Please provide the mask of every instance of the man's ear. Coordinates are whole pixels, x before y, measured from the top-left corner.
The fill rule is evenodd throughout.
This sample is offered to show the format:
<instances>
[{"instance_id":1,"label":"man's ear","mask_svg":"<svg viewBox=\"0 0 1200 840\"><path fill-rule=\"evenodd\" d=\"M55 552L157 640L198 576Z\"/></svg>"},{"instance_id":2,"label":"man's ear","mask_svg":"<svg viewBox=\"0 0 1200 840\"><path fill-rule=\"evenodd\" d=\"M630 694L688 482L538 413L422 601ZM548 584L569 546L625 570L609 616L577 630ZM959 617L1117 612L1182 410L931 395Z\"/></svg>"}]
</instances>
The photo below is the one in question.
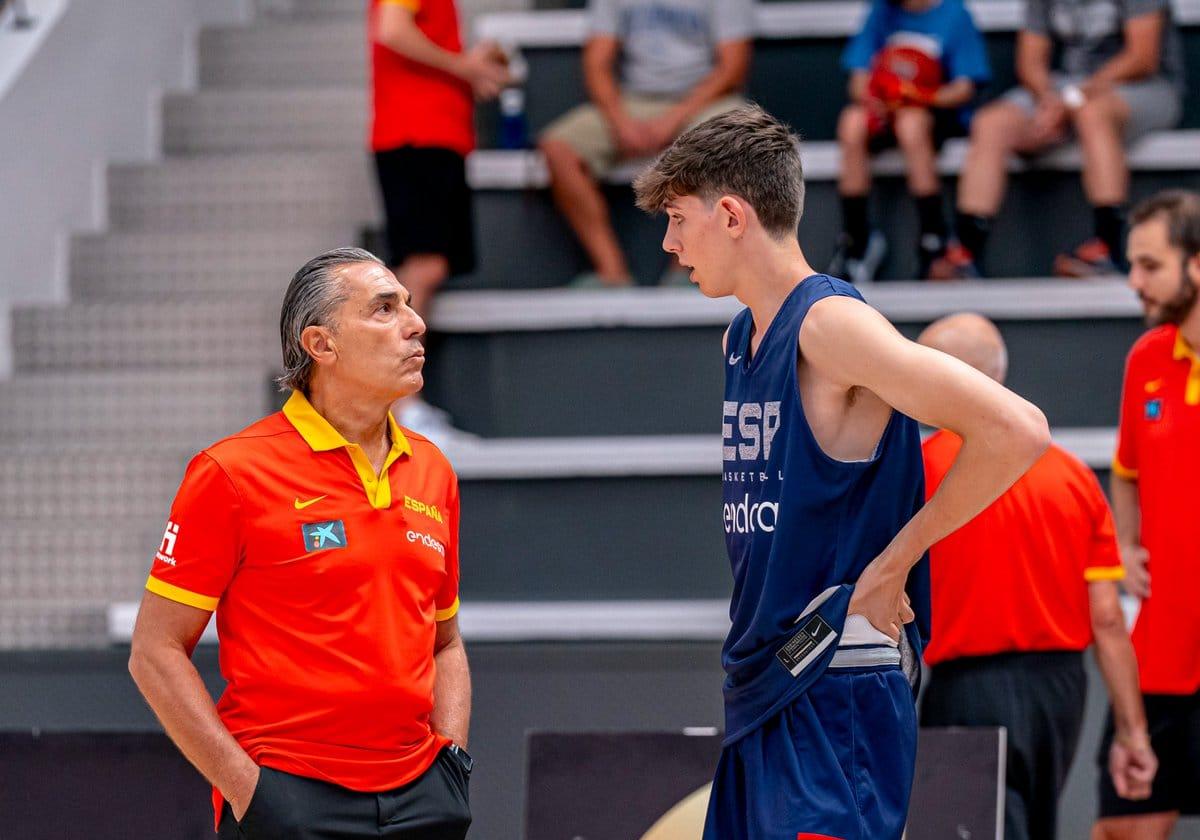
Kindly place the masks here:
<instances>
[{"instance_id":1,"label":"man's ear","mask_svg":"<svg viewBox=\"0 0 1200 840\"><path fill-rule=\"evenodd\" d=\"M731 195L723 195L717 202L717 210L720 215L722 226L731 237L737 239L745 234L749 220L748 208L740 199Z\"/></svg>"},{"instance_id":2,"label":"man's ear","mask_svg":"<svg viewBox=\"0 0 1200 840\"><path fill-rule=\"evenodd\" d=\"M1200 252L1188 258L1185 262L1185 269L1187 273L1189 281L1195 286L1200 288Z\"/></svg>"},{"instance_id":3,"label":"man's ear","mask_svg":"<svg viewBox=\"0 0 1200 840\"><path fill-rule=\"evenodd\" d=\"M331 330L324 326L309 326L303 330L300 339L301 345L305 351L317 364L330 363L336 359L338 355L335 338Z\"/></svg>"}]
</instances>

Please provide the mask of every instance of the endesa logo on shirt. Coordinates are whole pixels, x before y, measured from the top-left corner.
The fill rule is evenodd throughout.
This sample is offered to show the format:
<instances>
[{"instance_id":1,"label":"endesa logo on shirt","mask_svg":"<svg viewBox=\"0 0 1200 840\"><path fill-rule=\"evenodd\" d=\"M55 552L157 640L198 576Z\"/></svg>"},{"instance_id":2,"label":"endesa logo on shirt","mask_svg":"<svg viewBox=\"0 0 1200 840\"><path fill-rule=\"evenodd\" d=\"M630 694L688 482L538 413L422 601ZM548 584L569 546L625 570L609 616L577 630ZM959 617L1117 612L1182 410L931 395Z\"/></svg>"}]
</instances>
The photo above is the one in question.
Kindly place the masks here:
<instances>
[{"instance_id":1,"label":"endesa logo on shirt","mask_svg":"<svg viewBox=\"0 0 1200 840\"><path fill-rule=\"evenodd\" d=\"M437 552L437 553L445 557L445 547L442 542L427 534L411 530L407 532L407 538L410 543L418 543Z\"/></svg>"},{"instance_id":2,"label":"endesa logo on shirt","mask_svg":"<svg viewBox=\"0 0 1200 840\"><path fill-rule=\"evenodd\" d=\"M759 532L770 533L774 532L778 517L779 506L777 502L769 501L752 501L748 493L740 501L724 503L723 510L725 533L751 534Z\"/></svg>"}]
</instances>

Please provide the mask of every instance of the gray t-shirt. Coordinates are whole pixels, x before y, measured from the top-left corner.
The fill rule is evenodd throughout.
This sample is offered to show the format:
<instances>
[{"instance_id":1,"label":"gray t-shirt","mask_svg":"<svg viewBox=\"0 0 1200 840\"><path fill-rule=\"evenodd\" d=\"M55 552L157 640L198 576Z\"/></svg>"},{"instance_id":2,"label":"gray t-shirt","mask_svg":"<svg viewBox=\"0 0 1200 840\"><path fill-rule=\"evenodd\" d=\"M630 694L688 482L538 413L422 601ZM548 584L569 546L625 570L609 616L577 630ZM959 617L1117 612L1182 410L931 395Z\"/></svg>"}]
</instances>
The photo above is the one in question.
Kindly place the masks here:
<instances>
[{"instance_id":1,"label":"gray t-shirt","mask_svg":"<svg viewBox=\"0 0 1200 840\"><path fill-rule=\"evenodd\" d=\"M676 97L684 95L713 70L716 44L724 41L748 39L753 33L753 0L590 0L588 8L590 17L590 35L614 35L621 43L620 80L623 91L637 94Z\"/></svg>"},{"instance_id":2,"label":"gray t-shirt","mask_svg":"<svg viewBox=\"0 0 1200 840\"><path fill-rule=\"evenodd\" d=\"M1159 75L1181 89L1184 81L1182 43L1172 17L1169 0L1027 0L1026 30L1051 37L1059 49L1056 70L1069 76L1089 76L1124 47L1123 25L1131 18L1161 11L1166 15L1161 44Z\"/></svg>"}]
</instances>

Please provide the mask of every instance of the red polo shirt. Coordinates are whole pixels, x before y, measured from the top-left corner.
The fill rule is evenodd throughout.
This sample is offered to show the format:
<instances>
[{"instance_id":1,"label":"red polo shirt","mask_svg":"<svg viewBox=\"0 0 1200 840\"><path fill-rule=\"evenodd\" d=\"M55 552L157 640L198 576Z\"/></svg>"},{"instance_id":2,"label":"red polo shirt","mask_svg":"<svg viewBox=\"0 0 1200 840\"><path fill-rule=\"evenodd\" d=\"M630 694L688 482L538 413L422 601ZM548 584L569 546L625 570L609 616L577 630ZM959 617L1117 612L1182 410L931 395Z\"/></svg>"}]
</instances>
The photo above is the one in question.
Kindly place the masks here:
<instances>
[{"instance_id":1,"label":"red polo shirt","mask_svg":"<svg viewBox=\"0 0 1200 840\"><path fill-rule=\"evenodd\" d=\"M1123 574L1109 506L1094 473L1075 456L1053 445L1019 481L977 517L931 548L932 635L924 656L931 665L959 657L1051 650L1083 650L1093 641L1087 582L1121 579ZM927 495L932 497L957 456L962 440L943 430L931 436L923 445Z\"/></svg>"},{"instance_id":2,"label":"red polo shirt","mask_svg":"<svg viewBox=\"0 0 1200 840\"><path fill-rule=\"evenodd\" d=\"M474 98L469 84L459 78L411 60L379 43L373 36L377 7L390 4L400 5L413 13L416 25L427 38L438 46L451 52L462 52L458 15L453 0L370 0L371 55L373 86L371 140L371 150L380 151L407 146L446 148L465 156L474 149Z\"/></svg>"},{"instance_id":3,"label":"red polo shirt","mask_svg":"<svg viewBox=\"0 0 1200 840\"><path fill-rule=\"evenodd\" d=\"M392 447L378 477L362 448L348 442L296 391L283 410L208 448L190 462L146 587L155 594L216 614L221 671L228 684L216 707L224 724L256 763L362 792L396 788L423 774L447 740L430 729L435 671L433 652L437 622L454 616L458 607L458 489L455 475L440 450L421 436L403 433L389 414ZM223 800L214 790L218 818Z\"/></svg>"},{"instance_id":4,"label":"red polo shirt","mask_svg":"<svg viewBox=\"0 0 1200 840\"><path fill-rule=\"evenodd\" d=\"M1141 515L1141 543L1148 551L1152 596L1143 602L1131 637L1138 657L1142 692L1160 694L1190 694L1200 689L1200 358L1172 324L1150 330L1136 342L1127 359L1117 448L1113 471L1137 483Z\"/></svg>"}]
</instances>

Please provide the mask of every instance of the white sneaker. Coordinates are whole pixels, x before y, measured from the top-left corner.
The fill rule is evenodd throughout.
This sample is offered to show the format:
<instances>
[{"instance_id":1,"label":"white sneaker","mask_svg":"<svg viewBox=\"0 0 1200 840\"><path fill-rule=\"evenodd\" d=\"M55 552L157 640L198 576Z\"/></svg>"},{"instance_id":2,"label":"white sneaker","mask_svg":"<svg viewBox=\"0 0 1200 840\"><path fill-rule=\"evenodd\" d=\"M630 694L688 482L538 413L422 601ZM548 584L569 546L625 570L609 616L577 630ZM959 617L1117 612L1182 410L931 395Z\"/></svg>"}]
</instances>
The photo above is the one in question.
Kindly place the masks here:
<instances>
[{"instance_id":1,"label":"white sneaker","mask_svg":"<svg viewBox=\"0 0 1200 840\"><path fill-rule=\"evenodd\" d=\"M400 425L427 438L443 450L479 440L479 436L456 428L452 424L450 416L447 412L431 405L419 398L411 398L406 401L397 420Z\"/></svg>"}]
</instances>

